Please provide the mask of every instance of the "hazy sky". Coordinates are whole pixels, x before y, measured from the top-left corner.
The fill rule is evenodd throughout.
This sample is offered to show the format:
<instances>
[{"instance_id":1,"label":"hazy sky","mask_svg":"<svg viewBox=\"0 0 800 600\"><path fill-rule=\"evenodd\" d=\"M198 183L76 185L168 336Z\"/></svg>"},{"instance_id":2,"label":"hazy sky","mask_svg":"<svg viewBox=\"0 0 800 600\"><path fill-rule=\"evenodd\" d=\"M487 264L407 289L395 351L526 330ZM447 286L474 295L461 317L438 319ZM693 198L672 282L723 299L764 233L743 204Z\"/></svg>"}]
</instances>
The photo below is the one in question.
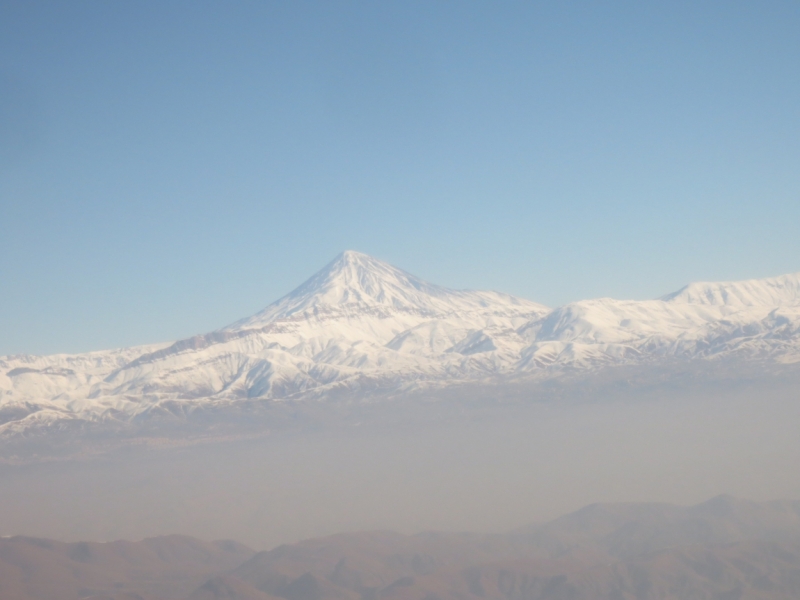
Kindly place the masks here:
<instances>
[{"instance_id":1,"label":"hazy sky","mask_svg":"<svg viewBox=\"0 0 800 600\"><path fill-rule=\"evenodd\" d=\"M0 15L0 353L77 351L173 339L217 328L256 311L286 293L344 249L364 251L434 282L453 287L498 289L551 305L592 296L647 298L668 292L691 280L762 277L800 269L800 2L781 2L330 2L47 2L2 0Z\"/></svg>"}]
</instances>

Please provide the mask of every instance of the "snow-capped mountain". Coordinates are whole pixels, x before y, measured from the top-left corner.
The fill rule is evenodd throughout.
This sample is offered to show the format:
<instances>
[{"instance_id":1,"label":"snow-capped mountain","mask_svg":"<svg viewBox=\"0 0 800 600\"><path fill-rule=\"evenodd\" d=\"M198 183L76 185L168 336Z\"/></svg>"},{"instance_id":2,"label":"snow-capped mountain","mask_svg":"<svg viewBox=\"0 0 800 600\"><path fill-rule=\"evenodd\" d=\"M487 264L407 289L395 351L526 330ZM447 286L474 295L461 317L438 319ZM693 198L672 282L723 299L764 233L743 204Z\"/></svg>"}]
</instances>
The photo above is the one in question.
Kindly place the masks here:
<instances>
[{"instance_id":1,"label":"snow-capped mountain","mask_svg":"<svg viewBox=\"0 0 800 600\"><path fill-rule=\"evenodd\" d=\"M366 390L377 393L430 385L550 377L567 369L592 371L611 365L657 364L665 359L706 360L730 358L788 363L800 362L800 274L734 283L695 283L658 300L622 301L605 298L575 302L555 309L497 292L456 291L431 284L372 257L348 250L291 293L255 315L208 334L171 343L75 355L0 357L0 431L19 431L33 425L72 419L126 419L147 413L167 401L192 406L233 403L246 399L281 400L325 397L332 392L349 392L355 400Z\"/></svg>"}]
</instances>

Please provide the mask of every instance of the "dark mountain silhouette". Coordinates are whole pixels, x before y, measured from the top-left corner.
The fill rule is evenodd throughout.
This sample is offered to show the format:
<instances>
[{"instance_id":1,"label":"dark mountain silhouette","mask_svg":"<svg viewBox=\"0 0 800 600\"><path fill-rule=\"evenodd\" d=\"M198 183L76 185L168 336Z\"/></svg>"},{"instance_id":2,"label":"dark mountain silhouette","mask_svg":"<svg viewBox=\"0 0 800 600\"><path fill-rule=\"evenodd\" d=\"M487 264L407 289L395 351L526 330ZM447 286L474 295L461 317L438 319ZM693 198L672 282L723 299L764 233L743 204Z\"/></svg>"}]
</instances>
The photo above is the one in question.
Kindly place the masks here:
<instances>
[{"instance_id":1,"label":"dark mountain silhouette","mask_svg":"<svg viewBox=\"0 0 800 600\"><path fill-rule=\"evenodd\" d=\"M300 542L257 553L235 542L203 542L183 536L152 538L138 542L66 543L27 537L0 538L0 597L4 600L186 600L450 600L786 600L800 598L800 501L755 502L721 496L691 507L653 503L592 505L541 526L523 528L504 534L430 533L407 535L381 531L342 534Z\"/></svg>"}]
</instances>

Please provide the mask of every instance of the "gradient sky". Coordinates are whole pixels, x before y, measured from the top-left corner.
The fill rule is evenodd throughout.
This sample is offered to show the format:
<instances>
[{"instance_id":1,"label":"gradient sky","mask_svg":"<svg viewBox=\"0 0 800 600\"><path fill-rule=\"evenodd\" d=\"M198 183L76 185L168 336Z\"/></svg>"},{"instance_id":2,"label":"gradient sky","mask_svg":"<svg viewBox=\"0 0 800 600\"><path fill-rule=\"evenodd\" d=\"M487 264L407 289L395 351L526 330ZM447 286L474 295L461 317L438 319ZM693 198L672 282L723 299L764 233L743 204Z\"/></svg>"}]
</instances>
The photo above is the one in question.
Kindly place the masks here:
<instances>
[{"instance_id":1,"label":"gradient sky","mask_svg":"<svg viewBox=\"0 0 800 600\"><path fill-rule=\"evenodd\" d=\"M652 298L692 281L762 277L800 270L800 3L796 2L346 2L49 2L1 0L0 19L0 354L71 352L175 339L215 329L254 312L286 293L347 248L367 252L442 286L507 291L552 306L587 297Z\"/></svg>"}]
</instances>

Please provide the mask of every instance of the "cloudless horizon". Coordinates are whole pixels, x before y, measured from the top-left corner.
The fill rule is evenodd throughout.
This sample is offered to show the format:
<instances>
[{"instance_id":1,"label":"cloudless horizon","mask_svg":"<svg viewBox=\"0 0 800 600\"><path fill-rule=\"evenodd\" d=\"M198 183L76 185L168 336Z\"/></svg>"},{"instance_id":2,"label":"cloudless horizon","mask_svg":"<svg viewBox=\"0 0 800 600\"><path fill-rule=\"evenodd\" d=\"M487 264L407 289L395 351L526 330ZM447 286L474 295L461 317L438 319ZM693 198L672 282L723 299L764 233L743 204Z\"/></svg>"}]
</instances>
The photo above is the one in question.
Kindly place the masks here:
<instances>
[{"instance_id":1,"label":"cloudless horizon","mask_svg":"<svg viewBox=\"0 0 800 600\"><path fill-rule=\"evenodd\" d=\"M4 0L0 8L0 354L76 352L164 341L213 330L256 312L296 287L345 249L364 252L441 286L504 291L551 306L591 297L654 298L694 281L760 278L800 271L800 4L795 2L551 3L188 2L74 3Z\"/></svg>"}]
</instances>

